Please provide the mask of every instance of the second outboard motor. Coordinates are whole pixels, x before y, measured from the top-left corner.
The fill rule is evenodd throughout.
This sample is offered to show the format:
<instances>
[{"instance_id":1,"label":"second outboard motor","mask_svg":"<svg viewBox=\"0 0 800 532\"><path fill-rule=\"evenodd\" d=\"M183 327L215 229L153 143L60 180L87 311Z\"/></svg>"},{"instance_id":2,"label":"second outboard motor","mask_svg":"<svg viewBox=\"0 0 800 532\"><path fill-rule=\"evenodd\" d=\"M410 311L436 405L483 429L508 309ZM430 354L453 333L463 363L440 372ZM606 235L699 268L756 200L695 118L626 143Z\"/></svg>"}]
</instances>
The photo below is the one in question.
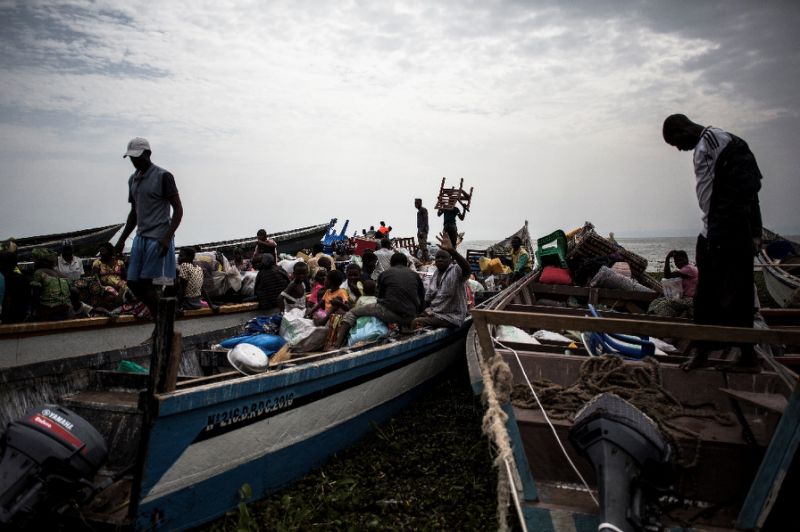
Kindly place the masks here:
<instances>
[{"instance_id":1,"label":"second outboard motor","mask_svg":"<svg viewBox=\"0 0 800 532\"><path fill-rule=\"evenodd\" d=\"M649 507L659 495L669 489L673 476L669 463L671 452L670 447L657 426L650 418L619 396L609 393L604 393L596 396L579 411L569 434L573 446L591 461L595 468L600 498L601 525L598 532L632 532L658 526L653 520L654 516Z\"/></svg>"},{"instance_id":2,"label":"second outboard motor","mask_svg":"<svg viewBox=\"0 0 800 532\"><path fill-rule=\"evenodd\" d=\"M82 494L92 494L92 479L107 458L108 452L103 438L98 431L85 420L70 410L56 405L46 405L30 412L21 419L9 424L3 440L2 453L0 457L0 525L23 526L32 516L49 512L59 512L65 502L80 499ZM46 509L40 507L44 504L48 505Z\"/></svg>"}]
</instances>

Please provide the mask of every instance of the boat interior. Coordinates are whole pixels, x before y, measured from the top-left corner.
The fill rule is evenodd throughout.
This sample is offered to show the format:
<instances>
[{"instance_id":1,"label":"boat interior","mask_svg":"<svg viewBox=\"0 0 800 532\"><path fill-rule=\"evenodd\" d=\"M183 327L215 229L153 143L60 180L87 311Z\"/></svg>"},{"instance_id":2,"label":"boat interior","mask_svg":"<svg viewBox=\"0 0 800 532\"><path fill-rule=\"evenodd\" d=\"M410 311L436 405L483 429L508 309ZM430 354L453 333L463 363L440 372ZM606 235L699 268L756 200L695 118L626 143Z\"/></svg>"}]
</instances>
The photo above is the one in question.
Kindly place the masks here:
<instances>
[{"instance_id":1,"label":"boat interior","mask_svg":"<svg viewBox=\"0 0 800 532\"><path fill-rule=\"evenodd\" d=\"M677 451L673 498L662 501L672 522L728 528L733 522L795 387L798 375L781 364L766 365L759 373L739 373L734 366L718 372L714 367L685 372L678 365L687 360L695 338L692 321L642 315L656 294L541 284L528 279L497 295L484 310L473 315L479 352L499 355L509 368L511 376L513 414L524 449L524 454L536 491L528 505L595 515L596 505L567 462L554 431L590 488L596 489L595 468L568 443L572 417L554 408L547 417L544 412L559 402L559 394L581 380L583 367L592 357L581 339L581 330L604 330L593 325L608 323L609 331L643 336L646 330L675 333L661 338L673 345L674 351L655 355L657 362L626 360L624 364L634 372L647 373L664 392L664 400L681 404L671 418L655 420L664 431L665 426ZM774 362L800 352L796 316L767 312L771 321L783 326L771 329L776 334L787 332L790 342L777 351L784 357L770 357ZM496 341L500 324L514 325L531 335L540 329L555 331L567 337L554 341L540 336L537 344L526 341ZM736 348L714 351L710 362L725 364L736 354ZM707 328L703 339L723 339L727 331L711 331ZM588 303L596 305L598 317L589 318ZM536 389L542 403L533 400L529 387Z\"/></svg>"}]
</instances>

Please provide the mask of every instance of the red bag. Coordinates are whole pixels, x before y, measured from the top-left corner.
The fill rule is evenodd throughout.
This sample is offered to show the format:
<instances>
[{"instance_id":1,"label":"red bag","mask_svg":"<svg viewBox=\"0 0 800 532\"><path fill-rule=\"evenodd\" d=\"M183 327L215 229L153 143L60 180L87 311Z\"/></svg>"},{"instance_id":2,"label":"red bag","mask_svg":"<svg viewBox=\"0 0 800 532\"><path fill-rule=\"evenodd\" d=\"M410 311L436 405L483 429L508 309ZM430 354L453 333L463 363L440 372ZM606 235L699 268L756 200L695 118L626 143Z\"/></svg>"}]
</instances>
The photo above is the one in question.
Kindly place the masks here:
<instances>
[{"instance_id":1,"label":"red bag","mask_svg":"<svg viewBox=\"0 0 800 532\"><path fill-rule=\"evenodd\" d=\"M569 269L549 265L544 267L542 273L539 279L539 282L545 284L572 285L573 283L569 270Z\"/></svg>"}]
</instances>

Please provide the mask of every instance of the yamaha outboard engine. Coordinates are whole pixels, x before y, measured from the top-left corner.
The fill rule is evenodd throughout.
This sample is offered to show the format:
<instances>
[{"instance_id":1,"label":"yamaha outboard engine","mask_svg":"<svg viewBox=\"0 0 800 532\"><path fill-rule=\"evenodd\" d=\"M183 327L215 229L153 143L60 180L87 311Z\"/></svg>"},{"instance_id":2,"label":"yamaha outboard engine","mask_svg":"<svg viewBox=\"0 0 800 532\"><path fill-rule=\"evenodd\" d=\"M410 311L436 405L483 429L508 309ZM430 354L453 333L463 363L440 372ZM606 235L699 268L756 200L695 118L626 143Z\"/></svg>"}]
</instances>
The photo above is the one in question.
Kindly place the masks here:
<instances>
[{"instance_id":1,"label":"yamaha outboard engine","mask_svg":"<svg viewBox=\"0 0 800 532\"><path fill-rule=\"evenodd\" d=\"M669 464L670 447L653 421L630 403L611 393L605 393L596 396L578 412L569 436L574 447L591 461L595 468L600 498L601 524L598 532L630 532L660 528L654 519L657 513L651 506L659 496L668 490L672 482L673 474Z\"/></svg>"},{"instance_id":2,"label":"yamaha outboard engine","mask_svg":"<svg viewBox=\"0 0 800 532\"><path fill-rule=\"evenodd\" d=\"M46 502L48 512L59 512L67 501L75 501L92 493L91 483L95 475L108 456L106 445L100 433L85 420L70 410L56 405L47 405L30 412L18 421L9 423L4 439L0 459L0 526L12 524L22 526L40 511L36 507Z\"/></svg>"}]
</instances>

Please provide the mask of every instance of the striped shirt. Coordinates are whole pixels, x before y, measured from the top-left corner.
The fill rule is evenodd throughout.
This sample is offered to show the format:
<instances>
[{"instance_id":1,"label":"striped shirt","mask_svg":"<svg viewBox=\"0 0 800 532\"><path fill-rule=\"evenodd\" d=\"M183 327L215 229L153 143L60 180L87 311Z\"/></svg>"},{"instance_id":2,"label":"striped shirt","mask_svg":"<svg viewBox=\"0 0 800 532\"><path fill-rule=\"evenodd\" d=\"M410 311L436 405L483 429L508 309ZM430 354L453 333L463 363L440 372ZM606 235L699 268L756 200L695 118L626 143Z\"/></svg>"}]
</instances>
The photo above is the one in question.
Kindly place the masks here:
<instances>
[{"instance_id":1,"label":"striped shirt","mask_svg":"<svg viewBox=\"0 0 800 532\"><path fill-rule=\"evenodd\" d=\"M437 269L430 281L426 291L425 300L430 303L429 310L432 315L458 326L464 322L468 313L466 291L465 285L467 278L459 265L452 262L443 273Z\"/></svg>"},{"instance_id":2,"label":"striped shirt","mask_svg":"<svg viewBox=\"0 0 800 532\"><path fill-rule=\"evenodd\" d=\"M703 226L702 235L708 237L708 218L715 174L715 167L718 157L731 140L731 135L720 129L709 126L703 132L700 140L695 148L693 157L696 179L696 192L702 215Z\"/></svg>"}]
</instances>

